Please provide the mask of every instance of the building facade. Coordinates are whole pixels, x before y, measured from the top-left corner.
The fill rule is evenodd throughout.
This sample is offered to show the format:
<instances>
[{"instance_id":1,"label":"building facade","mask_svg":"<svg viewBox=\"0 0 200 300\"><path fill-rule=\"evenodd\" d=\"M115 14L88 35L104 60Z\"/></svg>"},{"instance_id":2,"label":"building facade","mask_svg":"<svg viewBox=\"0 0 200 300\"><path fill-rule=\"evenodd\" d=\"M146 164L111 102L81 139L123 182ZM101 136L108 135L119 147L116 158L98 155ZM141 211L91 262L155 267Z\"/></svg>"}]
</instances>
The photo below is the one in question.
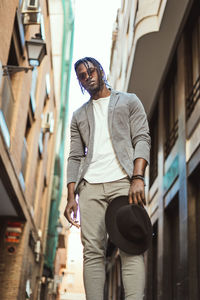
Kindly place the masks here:
<instances>
[{"instance_id":1,"label":"building facade","mask_svg":"<svg viewBox=\"0 0 200 300\"><path fill-rule=\"evenodd\" d=\"M198 180L200 167L200 77L200 6L199 1L186 0L180 1L141 0L137 1L122 1L122 6L118 14L116 22L116 28L113 35L113 44L110 69L110 80L113 87L124 91L136 93L143 103L148 116L152 141L150 164L146 173L148 188L147 196L149 213L153 224L153 233L152 246L145 255L146 267L147 272L145 298L149 300L177 299L186 300L199 298L200 288L200 258L199 237L200 233L199 212L199 203L200 197ZM106 299L125 299L121 296L117 297L111 296ZM113 277L108 270L108 277ZM116 263L114 259L113 268Z\"/></svg>"},{"instance_id":2,"label":"building facade","mask_svg":"<svg viewBox=\"0 0 200 300\"><path fill-rule=\"evenodd\" d=\"M53 172L53 182L52 187L50 211L48 223L47 244L46 248L43 272L42 293L41 300L52 300L54 299L59 300L63 291L63 282L68 271L66 262L68 256L67 256L69 229L69 224L63 213L67 198L65 193L66 185L66 143L68 143L67 135L69 91L73 49L74 31L74 15L73 4L71 0L49 0L49 8L51 29L52 51L52 57L53 63L55 96L59 109L57 124L56 144L55 155L55 160L52 172ZM69 288L65 285L64 290Z\"/></svg>"},{"instance_id":3,"label":"building facade","mask_svg":"<svg viewBox=\"0 0 200 300\"><path fill-rule=\"evenodd\" d=\"M52 179L52 169L54 164L55 142L55 131L59 109L59 105L56 101L54 93L54 82L51 49L51 39L48 1L28 1L16 0L10 1L2 0L0 4L0 37L1 41L0 54L0 299L7 300L40 299L41 284L49 216ZM30 61L33 67L29 70L28 61L33 53L28 53L25 46L25 41L29 41L32 37L45 47L40 59L43 58L41 64L37 61Z\"/></svg>"}]
</instances>

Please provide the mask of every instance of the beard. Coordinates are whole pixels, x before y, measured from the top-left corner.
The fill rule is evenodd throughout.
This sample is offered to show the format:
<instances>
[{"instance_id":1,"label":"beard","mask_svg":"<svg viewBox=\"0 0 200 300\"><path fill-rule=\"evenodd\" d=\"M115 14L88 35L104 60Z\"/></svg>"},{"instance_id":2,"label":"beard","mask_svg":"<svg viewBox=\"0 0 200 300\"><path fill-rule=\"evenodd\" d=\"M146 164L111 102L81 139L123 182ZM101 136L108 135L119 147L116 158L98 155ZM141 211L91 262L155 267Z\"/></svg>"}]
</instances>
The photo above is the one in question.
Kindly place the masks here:
<instances>
[{"instance_id":1,"label":"beard","mask_svg":"<svg viewBox=\"0 0 200 300\"><path fill-rule=\"evenodd\" d=\"M105 83L102 78L98 81L99 82L95 84L90 86L87 88L84 87L86 90L91 96L96 94L97 93L102 90Z\"/></svg>"}]
</instances>

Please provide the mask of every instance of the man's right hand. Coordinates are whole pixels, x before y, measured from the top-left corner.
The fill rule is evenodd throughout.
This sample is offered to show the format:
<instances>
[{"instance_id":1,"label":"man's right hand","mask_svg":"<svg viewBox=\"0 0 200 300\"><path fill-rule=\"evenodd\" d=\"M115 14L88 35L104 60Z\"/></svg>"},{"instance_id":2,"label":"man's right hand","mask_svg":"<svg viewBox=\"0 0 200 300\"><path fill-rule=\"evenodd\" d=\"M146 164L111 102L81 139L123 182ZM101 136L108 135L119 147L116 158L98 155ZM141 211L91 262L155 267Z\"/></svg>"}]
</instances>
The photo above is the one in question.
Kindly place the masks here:
<instances>
[{"instance_id":1,"label":"man's right hand","mask_svg":"<svg viewBox=\"0 0 200 300\"><path fill-rule=\"evenodd\" d=\"M80 228L80 223L79 225L77 219L76 221L77 216L78 204L76 200L75 199L74 189L75 183L69 183L68 188L68 197L67 202L68 200L64 213L64 215L68 221L70 223L78 228ZM72 212L73 214L73 219L71 216Z\"/></svg>"}]
</instances>

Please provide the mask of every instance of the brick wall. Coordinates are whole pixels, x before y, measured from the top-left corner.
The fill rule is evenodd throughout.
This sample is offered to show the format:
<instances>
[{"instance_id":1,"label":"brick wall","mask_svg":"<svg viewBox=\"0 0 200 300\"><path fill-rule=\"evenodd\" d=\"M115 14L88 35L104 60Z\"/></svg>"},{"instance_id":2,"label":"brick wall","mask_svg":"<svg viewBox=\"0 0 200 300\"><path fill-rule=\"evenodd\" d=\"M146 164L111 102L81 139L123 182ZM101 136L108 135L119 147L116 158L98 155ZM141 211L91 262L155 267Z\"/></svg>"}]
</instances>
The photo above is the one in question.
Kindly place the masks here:
<instances>
[{"instance_id":1,"label":"brick wall","mask_svg":"<svg viewBox=\"0 0 200 300\"><path fill-rule=\"evenodd\" d=\"M47 229L50 201L52 174L52 170L54 161L55 143L56 134L45 133L43 144L43 153L39 159L38 146L42 120L41 115L48 111L52 111L54 115L55 128L58 111L55 102L54 96L53 77L51 54L51 44L49 18L46 8L46 1L41 0L41 6L44 19L47 50L47 54L42 61L41 66L37 68L38 72L36 94L36 107L34 119L29 133L27 138L28 158L26 169L25 184L25 190L21 185L19 179L19 174L21 170L21 158L24 139L30 102L30 92L32 80L32 74L30 70L28 73L21 72L11 76L11 81L14 101L12 121L10 133L11 145L9 149L1 147L0 158L7 171L7 176L1 178L4 184L8 181L13 191L11 199L15 206L20 208L24 215L24 225L19 244L14 244L14 253L8 253L8 247L13 245L5 242L4 235L7 221L11 219L9 215L2 218L0 213L0 300L25 300L26 283L29 279L32 291L31 300L37 300L38 285L41 278L43 265L43 258ZM0 59L2 63L6 65L7 63L16 10L20 0L0 0L0 38L1 42L0 51ZM29 239L30 231L33 231L36 240L40 239L41 243L41 250L40 261L36 263L34 251L29 245ZM39 26L26 26L25 39L28 40L32 37L39 31ZM48 99L46 99L46 73L50 74L51 91ZM20 55L19 62L19 66L28 66L26 50L24 48L24 57ZM22 216L18 216L16 220L22 220ZM37 235L39 230L42 236Z\"/></svg>"}]
</instances>

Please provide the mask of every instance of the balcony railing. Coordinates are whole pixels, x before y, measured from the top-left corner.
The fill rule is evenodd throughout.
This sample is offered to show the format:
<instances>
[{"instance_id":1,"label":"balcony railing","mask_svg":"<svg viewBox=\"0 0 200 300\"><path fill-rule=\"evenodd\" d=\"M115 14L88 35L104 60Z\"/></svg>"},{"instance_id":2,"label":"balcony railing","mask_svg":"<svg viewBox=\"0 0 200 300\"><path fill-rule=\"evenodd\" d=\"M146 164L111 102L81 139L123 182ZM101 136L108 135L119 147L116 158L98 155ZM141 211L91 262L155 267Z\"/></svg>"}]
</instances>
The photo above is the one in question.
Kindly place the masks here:
<instances>
[{"instance_id":1,"label":"balcony railing","mask_svg":"<svg viewBox=\"0 0 200 300\"><path fill-rule=\"evenodd\" d=\"M167 158L178 137L178 119L177 119L174 124L174 125L169 133L168 137L167 138L164 146L165 158Z\"/></svg>"},{"instance_id":2,"label":"balcony railing","mask_svg":"<svg viewBox=\"0 0 200 300\"><path fill-rule=\"evenodd\" d=\"M153 158L152 156L152 160L150 162L150 173L149 186L151 187L158 174L158 166L157 155L157 151L156 154Z\"/></svg>"},{"instance_id":3,"label":"balcony railing","mask_svg":"<svg viewBox=\"0 0 200 300\"><path fill-rule=\"evenodd\" d=\"M197 103L200 98L200 75L199 75L189 95L186 99L186 119L188 120L192 113Z\"/></svg>"}]
</instances>

